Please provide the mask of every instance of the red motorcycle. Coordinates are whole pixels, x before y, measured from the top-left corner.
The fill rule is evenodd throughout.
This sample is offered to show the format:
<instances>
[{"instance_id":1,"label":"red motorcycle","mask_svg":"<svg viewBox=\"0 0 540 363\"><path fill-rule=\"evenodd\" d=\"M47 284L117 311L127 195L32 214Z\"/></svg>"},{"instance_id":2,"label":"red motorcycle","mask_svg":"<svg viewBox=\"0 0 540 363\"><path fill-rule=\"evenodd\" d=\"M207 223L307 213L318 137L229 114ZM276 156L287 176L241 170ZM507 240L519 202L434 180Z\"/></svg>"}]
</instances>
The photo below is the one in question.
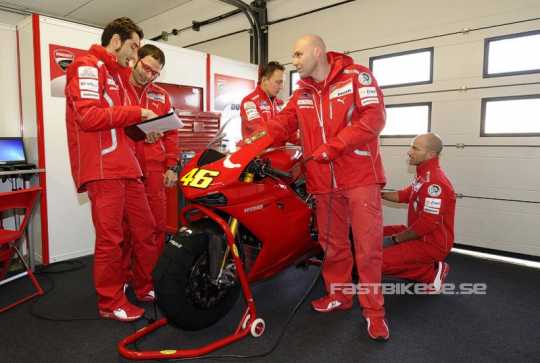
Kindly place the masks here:
<instances>
[{"instance_id":1,"label":"red motorcycle","mask_svg":"<svg viewBox=\"0 0 540 363\"><path fill-rule=\"evenodd\" d=\"M168 359L201 356L251 334L255 338L263 334L265 326L264 320L258 317L249 284L274 275L292 265L305 261L321 252L317 243L312 196L307 193L301 172L302 154L299 146L285 146L267 149L272 141L262 133L248 139L238 151L228 155L209 149L197 154L183 169L179 181L188 204L181 212L182 229L167 244L153 274L157 304L166 318L159 320L120 342L119 350L124 357L132 359ZM197 330L211 326L228 313L237 301L242 290L247 306L234 334L197 349L141 352L129 350L126 346L168 323L185 330Z\"/></svg>"}]
</instances>

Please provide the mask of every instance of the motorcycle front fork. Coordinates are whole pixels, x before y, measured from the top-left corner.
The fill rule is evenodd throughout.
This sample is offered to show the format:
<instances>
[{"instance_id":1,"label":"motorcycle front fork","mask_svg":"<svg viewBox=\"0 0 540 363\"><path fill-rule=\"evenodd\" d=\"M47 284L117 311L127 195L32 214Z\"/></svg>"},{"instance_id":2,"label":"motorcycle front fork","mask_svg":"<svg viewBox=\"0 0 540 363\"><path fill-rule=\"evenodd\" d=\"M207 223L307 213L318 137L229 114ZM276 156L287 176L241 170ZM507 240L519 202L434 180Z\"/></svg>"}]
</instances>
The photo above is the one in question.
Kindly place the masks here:
<instances>
[{"instance_id":1,"label":"motorcycle front fork","mask_svg":"<svg viewBox=\"0 0 540 363\"><path fill-rule=\"evenodd\" d=\"M231 249L227 243L225 251L221 260L219 271L214 281L215 283L219 284L223 282L223 277ZM229 221L229 227L232 235L235 239L237 234L238 228L238 222L237 218L231 217ZM252 183L254 179L254 174L248 172L244 174L243 181L246 183ZM239 258L239 252L236 244L233 243L232 248L233 254ZM212 277L216 275L211 274Z\"/></svg>"}]
</instances>

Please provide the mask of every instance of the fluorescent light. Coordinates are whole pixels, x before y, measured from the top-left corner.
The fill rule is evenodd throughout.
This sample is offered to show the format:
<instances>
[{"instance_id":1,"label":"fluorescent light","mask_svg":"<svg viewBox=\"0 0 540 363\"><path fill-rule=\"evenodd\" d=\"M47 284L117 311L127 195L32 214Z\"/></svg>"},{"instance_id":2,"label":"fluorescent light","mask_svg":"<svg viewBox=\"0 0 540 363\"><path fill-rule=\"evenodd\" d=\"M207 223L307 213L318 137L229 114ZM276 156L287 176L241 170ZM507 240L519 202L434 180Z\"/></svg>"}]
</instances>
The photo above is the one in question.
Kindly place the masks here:
<instances>
[{"instance_id":1,"label":"fluorescent light","mask_svg":"<svg viewBox=\"0 0 540 363\"><path fill-rule=\"evenodd\" d=\"M494 254L474 251L467 250L459 248L452 248L452 252L471 256L484 259L502 262L523 266L535 268L540 270L540 262L526 260L518 258L502 256Z\"/></svg>"}]
</instances>

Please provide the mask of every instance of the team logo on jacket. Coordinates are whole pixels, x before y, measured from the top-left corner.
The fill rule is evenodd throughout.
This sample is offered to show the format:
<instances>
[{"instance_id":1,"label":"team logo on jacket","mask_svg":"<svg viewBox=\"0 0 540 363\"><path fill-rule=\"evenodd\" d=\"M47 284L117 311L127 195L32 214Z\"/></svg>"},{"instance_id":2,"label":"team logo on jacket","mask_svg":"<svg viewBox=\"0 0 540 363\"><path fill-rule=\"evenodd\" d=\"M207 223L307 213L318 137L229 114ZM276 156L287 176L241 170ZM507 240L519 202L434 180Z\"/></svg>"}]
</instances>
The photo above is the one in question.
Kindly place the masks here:
<instances>
[{"instance_id":1,"label":"team logo on jacket","mask_svg":"<svg viewBox=\"0 0 540 363\"><path fill-rule=\"evenodd\" d=\"M344 96L353 93L353 86L352 81L348 81L347 83L343 84L339 84L337 85L331 90L329 98L332 99Z\"/></svg>"},{"instance_id":2,"label":"team logo on jacket","mask_svg":"<svg viewBox=\"0 0 540 363\"><path fill-rule=\"evenodd\" d=\"M437 197L441 195L442 193L442 188L437 184L431 184L428 188L428 194L432 197Z\"/></svg>"},{"instance_id":3,"label":"team logo on jacket","mask_svg":"<svg viewBox=\"0 0 540 363\"><path fill-rule=\"evenodd\" d=\"M365 72L361 72L359 76L359 80L361 84L367 86L371 84L372 82L372 78L370 74Z\"/></svg>"},{"instance_id":4,"label":"team logo on jacket","mask_svg":"<svg viewBox=\"0 0 540 363\"><path fill-rule=\"evenodd\" d=\"M147 94L147 98L151 100L156 101L161 103L165 103L165 95L160 93L148 92Z\"/></svg>"}]
</instances>

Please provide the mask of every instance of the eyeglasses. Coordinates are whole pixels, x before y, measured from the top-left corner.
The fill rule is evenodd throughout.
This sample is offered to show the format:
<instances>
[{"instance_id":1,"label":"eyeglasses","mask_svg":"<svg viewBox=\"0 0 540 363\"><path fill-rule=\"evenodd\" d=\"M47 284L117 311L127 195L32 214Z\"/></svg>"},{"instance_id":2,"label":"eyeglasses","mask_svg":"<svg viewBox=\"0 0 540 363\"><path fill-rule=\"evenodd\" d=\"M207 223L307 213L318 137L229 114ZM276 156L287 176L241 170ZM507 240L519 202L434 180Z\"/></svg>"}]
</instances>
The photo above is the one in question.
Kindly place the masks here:
<instances>
[{"instance_id":1,"label":"eyeglasses","mask_svg":"<svg viewBox=\"0 0 540 363\"><path fill-rule=\"evenodd\" d=\"M150 74L152 78L156 78L160 75L160 71L156 71L149 66L149 65L145 63L141 60L139 60L142 66L144 71Z\"/></svg>"}]
</instances>

